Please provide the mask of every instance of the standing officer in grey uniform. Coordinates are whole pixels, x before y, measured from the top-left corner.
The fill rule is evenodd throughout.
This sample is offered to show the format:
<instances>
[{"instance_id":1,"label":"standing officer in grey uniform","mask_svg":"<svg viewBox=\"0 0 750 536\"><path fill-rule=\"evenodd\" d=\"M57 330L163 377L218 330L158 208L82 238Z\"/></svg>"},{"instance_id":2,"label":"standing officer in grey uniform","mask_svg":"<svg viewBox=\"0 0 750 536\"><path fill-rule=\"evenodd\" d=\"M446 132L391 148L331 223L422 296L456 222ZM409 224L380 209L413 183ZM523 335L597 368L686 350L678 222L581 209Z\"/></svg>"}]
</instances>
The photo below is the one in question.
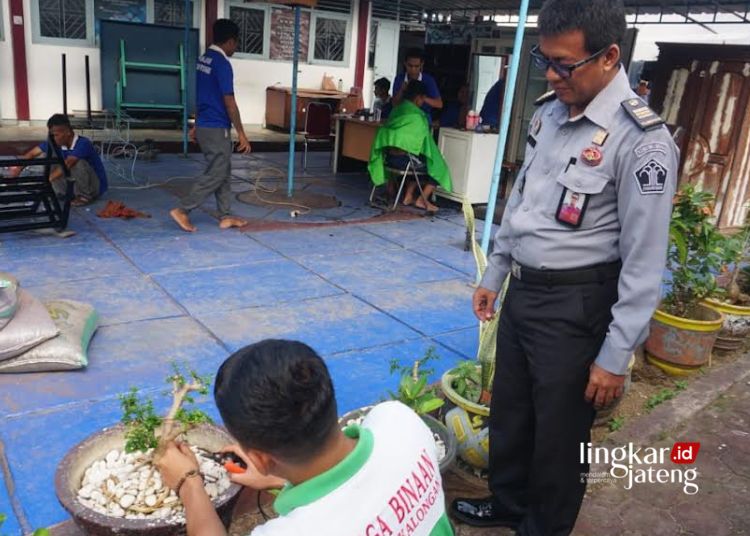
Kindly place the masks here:
<instances>
[{"instance_id":1,"label":"standing officer in grey uniform","mask_svg":"<svg viewBox=\"0 0 750 536\"><path fill-rule=\"evenodd\" d=\"M196 85L197 116L194 136L199 144L207 162L206 170L193 186L189 194L181 200L180 207L171 210L170 215L184 231L193 232L197 230L189 218L189 212L200 206L210 194L215 194L221 229L241 227L247 223L244 219L231 215L231 161L233 146L230 127L234 126L238 136L237 150L242 153L250 153L251 147L245 134L234 93L233 70L228 58L234 54L239 45L239 27L230 19L218 19L213 26L213 43L197 62Z\"/></svg>"},{"instance_id":2,"label":"standing officer in grey uniform","mask_svg":"<svg viewBox=\"0 0 750 536\"><path fill-rule=\"evenodd\" d=\"M626 30L625 13L621 0L547 0L538 18L540 40L532 52L535 65L545 72L553 91L542 97L530 126L525 158L507 206L484 277L473 298L474 312L482 321L492 317L498 292L508 272L512 275L499 322L497 363L490 413L490 498L455 500L452 507L455 517L475 526L510 526L527 536L566 535L573 530L583 497L588 466L580 459L579 446L588 442L596 410L621 396L631 354L647 335L649 320L658 302L668 243L668 233L679 154L662 120L630 90L619 47Z\"/></svg>"}]
</instances>

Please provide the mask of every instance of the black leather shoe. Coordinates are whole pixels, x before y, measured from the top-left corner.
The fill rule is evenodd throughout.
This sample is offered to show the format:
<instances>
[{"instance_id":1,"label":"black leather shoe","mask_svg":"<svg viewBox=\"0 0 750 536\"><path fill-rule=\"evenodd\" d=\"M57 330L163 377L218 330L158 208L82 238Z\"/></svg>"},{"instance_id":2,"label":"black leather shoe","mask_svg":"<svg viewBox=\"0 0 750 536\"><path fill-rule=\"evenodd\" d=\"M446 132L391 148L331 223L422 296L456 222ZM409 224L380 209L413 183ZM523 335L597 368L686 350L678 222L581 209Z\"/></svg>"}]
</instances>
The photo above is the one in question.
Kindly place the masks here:
<instances>
[{"instance_id":1,"label":"black leather shoe","mask_svg":"<svg viewBox=\"0 0 750 536\"><path fill-rule=\"evenodd\" d=\"M521 523L523 516L500 511L491 497L480 499L455 499L451 505L451 512L454 517L460 521L471 526L484 527L488 527L499 526L517 529Z\"/></svg>"}]
</instances>

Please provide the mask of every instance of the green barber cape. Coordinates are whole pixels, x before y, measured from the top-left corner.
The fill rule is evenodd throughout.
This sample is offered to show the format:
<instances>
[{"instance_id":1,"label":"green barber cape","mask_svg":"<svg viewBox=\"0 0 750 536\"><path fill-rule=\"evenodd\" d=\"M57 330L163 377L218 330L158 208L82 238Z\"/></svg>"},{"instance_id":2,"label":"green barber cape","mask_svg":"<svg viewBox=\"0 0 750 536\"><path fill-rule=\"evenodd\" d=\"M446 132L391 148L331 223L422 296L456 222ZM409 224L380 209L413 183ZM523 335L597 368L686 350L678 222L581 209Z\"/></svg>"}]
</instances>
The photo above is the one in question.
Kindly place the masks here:
<instances>
[{"instance_id":1,"label":"green barber cape","mask_svg":"<svg viewBox=\"0 0 750 536\"><path fill-rule=\"evenodd\" d=\"M368 167L372 182L376 185L383 185L386 181L385 160L387 148L392 147L415 155L424 156L428 173L445 191L452 192L452 182L449 169L433 138L426 116L423 111L412 102L405 100L392 111L387 121L378 130L371 150Z\"/></svg>"}]
</instances>

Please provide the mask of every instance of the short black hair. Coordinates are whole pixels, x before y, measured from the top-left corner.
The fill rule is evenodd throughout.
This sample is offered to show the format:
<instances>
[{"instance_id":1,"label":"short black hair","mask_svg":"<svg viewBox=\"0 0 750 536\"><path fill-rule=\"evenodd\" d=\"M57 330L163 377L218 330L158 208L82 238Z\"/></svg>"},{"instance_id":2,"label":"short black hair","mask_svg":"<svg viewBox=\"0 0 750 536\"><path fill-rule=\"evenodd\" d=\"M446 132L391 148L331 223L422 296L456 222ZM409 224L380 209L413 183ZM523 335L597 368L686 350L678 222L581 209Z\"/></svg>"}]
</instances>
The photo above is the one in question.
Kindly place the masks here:
<instances>
[{"instance_id":1,"label":"short black hair","mask_svg":"<svg viewBox=\"0 0 750 536\"><path fill-rule=\"evenodd\" d=\"M391 83L389 79L385 77L382 77L375 81L374 84L375 87L384 89L385 91L389 91L391 86Z\"/></svg>"},{"instance_id":2,"label":"short black hair","mask_svg":"<svg viewBox=\"0 0 750 536\"><path fill-rule=\"evenodd\" d=\"M338 424L337 407L333 385L324 360L311 348L302 342L269 339L244 347L229 357L218 370L214 390L214 397L221 416L228 430L243 447L261 450L293 463L303 463L320 453Z\"/></svg>"},{"instance_id":3,"label":"short black hair","mask_svg":"<svg viewBox=\"0 0 750 536\"><path fill-rule=\"evenodd\" d=\"M417 48L410 48L406 50L404 58L405 61L411 58L417 58L424 62L425 58L425 53L423 49Z\"/></svg>"},{"instance_id":4,"label":"short black hair","mask_svg":"<svg viewBox=\"0 0 750 536\"><path fill-rule=\"evenodd\" d=\"M425 84L421 81L416 80L412 80L408 82L406 90L404 92L403 98L410 101L414 101L420 96L425 96L427 92Z\"/></svg>"},{"instance_id":5,"label":"short black hair","mask_svg":"<svg viewBox=\"0 0 750 536\"><path fill-rule=\"evenodd\" d=\"M50 129L55 126L68 127L66 128L72 129L71 124L67 115L58 113L53 115L48 119L47 124L47 128Z\"/></svg>"},{"instance_id":6,"label":"short black hair","mask_svg":"<svg viewBox=\"0 0 750 536\"><path fill-rule=\"evenodd\" d=\"M584 36L586 50L592 54L612 44L622 45L627 28L624 6L622 0L547 0L540 10L537 23L540 36L552 36L571 31L580 30Z\"/></svg>"},{"instance_id":7,"label":"short black hair","mask_svg":"<svg viewBox=\"0 0 750 536\"><path fill-rule=\"evenodd\" d=\"M239 40L239 27L235 22L229 19L217 19L213 25L213 43L219 45L223 44L231 39Z\"/></svg>"}]
</instances>

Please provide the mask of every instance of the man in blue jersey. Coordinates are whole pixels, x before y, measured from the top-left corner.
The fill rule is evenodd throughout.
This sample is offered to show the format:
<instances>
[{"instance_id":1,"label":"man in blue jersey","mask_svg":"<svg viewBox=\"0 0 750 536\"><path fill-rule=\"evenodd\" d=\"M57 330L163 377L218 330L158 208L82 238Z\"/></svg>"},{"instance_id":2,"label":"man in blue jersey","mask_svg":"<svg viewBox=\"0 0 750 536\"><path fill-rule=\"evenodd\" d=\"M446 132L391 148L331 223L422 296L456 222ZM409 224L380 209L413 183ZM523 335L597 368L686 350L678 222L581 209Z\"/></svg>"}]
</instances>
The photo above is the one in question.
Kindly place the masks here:
<instances>
[{"instance_id":1,"label":"man in blue jersey","mask_svg":"<svg viewBox=\"0 0 750 536\"><path fill-rule=\"evenodd\" d=\"M409 49L405 55L404 65L405 71L396 76L393 87L393 106L395 107L403 101L406 88L410 81L420 81L425 85L426 93L424 101L421 107L427 116L429 123L432 123L432 109L443 109L443 102L436 80L430 75L423 72L424 62L424 52L419 49Z\"/></svg>"},{"instance_id":2,"label":"man in blue jersey","mask_svg":"<svg viewBox=\"0 0 750 536\"><path fill-rule=\"evenodd\" d=\"M74 198L71 205L78 206L88 205L104 193L108 187L107 175L103 164L90 139L76 134L72 128L67 116L63 114L55 114L47 121L47 127L55 142L60 148L67 167L74 182ZM56 166L51 170L49 178L55 191L60 195L64 194L66 190L63 170L60 166ZM20 157L24 159L31 159L41 157L49 153L48 143L44 141ZM9 176L14 177L19 176L23 167L13 167Z\"/></svg>"},{"instance_id":3,"label":"man in blue jersey","mask_svg":"<svg viewBox=\"0 0 750 536\"><path fill-rule=\"evenodd\" d=\"M202 204L209 195L214 194L217 204L221 229L246 226L246 220L231 215L231 157L233 150L231 127L235 128L238 138L237 150L241 153L250 153L251 147L243 128L233 89L233 70L228 58L232 56L238 47L239 31L237 24L228 19L219 19L213 25L213 43L197 62L197 114L194 135L207 161L207 166L204 173L193 186L189 194L181 200L180 206L170 211L170 215L184 231L194 232L198 229L190 222L189 213Z\"/></svg>"}]
</instances>

